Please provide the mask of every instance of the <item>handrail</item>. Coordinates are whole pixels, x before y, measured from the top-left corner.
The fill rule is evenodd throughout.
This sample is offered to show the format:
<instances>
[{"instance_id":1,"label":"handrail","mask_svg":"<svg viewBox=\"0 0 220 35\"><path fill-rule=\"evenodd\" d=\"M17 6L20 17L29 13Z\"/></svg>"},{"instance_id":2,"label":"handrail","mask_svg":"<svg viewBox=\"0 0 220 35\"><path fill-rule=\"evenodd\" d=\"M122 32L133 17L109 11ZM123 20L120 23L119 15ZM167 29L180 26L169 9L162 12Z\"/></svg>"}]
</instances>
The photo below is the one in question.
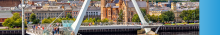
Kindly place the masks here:
<instances>
[{"instance_id":1,"label":"handrail","mask_svg":"<svg viewBox=\"0 0 220 35\"><path fill-rule=\"evenodd\" d=\"M155 32L156 33L157 33L160 27L160 25Z\"/></svg>"}]
</instances>

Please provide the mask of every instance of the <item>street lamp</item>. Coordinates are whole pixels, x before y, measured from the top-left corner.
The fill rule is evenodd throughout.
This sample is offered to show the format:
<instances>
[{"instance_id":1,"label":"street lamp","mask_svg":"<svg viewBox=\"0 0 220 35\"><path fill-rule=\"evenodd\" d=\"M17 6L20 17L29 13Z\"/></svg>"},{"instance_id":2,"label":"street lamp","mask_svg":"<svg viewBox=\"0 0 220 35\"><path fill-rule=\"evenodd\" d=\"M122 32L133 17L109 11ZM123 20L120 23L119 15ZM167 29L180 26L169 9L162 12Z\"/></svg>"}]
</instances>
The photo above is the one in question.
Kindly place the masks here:
<instances>
[{"instance_id":1,"label":"street lamp","mask_svg":"<svg viewBox=\"0 0 220 35\"><path fill-rule=\"evenodd\" d=\"M194 13L194 21L195 19L195 11ZM194 23L195 25L195 20Z\"/></svg>"},{"instance_id":2,"label":"street lamp","mask_svg":"<svg viewBox=\"0 0 220 35\"><path fill-rule=\"evenodd\" d=\"M24 0L22 0L21 4L22 3L21 5L22 9L22 35L24 35L24 9L25 5L24 4Z\"/></svg>"},{"instance_id":3,"label":"street lamp","mask_svg":"<svg viewBox=\"0 0 220 35\"><path fill-rule=\"evenodd\" d=\"M159 13L158 15L158 24L159 22Z\"/></svg>"}]
</instances>

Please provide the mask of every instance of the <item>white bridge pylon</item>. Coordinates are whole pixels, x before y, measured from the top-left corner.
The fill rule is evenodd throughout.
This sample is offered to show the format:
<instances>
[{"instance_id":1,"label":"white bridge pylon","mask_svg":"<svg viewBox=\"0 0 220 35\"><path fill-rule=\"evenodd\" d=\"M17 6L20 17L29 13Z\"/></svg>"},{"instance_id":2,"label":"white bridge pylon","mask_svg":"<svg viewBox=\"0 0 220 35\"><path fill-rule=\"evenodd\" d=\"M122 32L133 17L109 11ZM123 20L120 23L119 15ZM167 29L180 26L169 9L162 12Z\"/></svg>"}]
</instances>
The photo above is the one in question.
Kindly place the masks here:
<instances>
[{"instance_id":1,"label":"white bridge pylon","mask_svg":"<svg viewBox=\"0 0 220 35\"><path fill-rule=\"evenodd\" d=\"M136 1L137 0L132 0L132 2L138 15L143 25L148 25L148 24L144 18L142 12L141 12L139 7ZM151 28L144 28L146 33L152 30L151 29Z\"/></svg>"},{"instance_id":2,"label":"white bridge pylon","mask_svg":"<svg viewBox=\"0 0 220 35\"><path fill-rule=\"evenodd\" d=\"M71 26L72 30L73 32L74 30L75 35L77 35L78 31L83 20L84 16L86 13L88 7L91 0L85 0L85 2L83 4L82 8L81 8L76 20L75 21Z\"/></svg>"},{"instance_id":3,"label":"white bridge pylon","mask_svg":"<svg viewBox=\"0 0 220 35\"><path fill-rule=\"evenodd\" d=\"M84 2L82 7L79 13L77 18L73 24L71 25L71 29L74 31L75 35L77 34L81 24L83 20L84 16L86 13L88 7L91 0L85 0L85 2ZM145 20L140 10L138 5L137 4L136 0L132 0L132 2L139 17L143 25L148 25L148 24ZM146 30L148 29L144 29ZM148 31L146 31L146 32L147 32Z\"/></svg>"}]
</instances>

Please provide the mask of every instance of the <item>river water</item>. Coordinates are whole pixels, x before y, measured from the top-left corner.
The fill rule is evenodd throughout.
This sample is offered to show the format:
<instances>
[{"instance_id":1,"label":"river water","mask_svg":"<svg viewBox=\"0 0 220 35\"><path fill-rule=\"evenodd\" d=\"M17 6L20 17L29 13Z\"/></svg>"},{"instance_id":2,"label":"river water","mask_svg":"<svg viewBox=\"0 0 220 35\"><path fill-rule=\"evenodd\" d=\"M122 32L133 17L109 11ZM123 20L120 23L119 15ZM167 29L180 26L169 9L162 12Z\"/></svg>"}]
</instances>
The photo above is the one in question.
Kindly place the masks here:
<instances>
[{"instance_id":1,"label":"river water","mask_svg":"<svg viewBox=\"0 0 220 35\"><path fill-rule=\"evenodd\" d=\"M137 32L113 32L115 33L109 32L105 32L107 33L81 33L79 34L86 35L137 35ZM199 35L199 31L182 31L180 32L158 32L159 35Z\"/></svg>"},{"instance_id":2,"label":"river water","mask_svg":"<svg viewBox=\"0 0 220 35\"><path fill-rule=\"evenodd\" d=\"M199 35L199 31L183 31L181 32L158 32L159 35Z\"/></svg>"}]
</instances>

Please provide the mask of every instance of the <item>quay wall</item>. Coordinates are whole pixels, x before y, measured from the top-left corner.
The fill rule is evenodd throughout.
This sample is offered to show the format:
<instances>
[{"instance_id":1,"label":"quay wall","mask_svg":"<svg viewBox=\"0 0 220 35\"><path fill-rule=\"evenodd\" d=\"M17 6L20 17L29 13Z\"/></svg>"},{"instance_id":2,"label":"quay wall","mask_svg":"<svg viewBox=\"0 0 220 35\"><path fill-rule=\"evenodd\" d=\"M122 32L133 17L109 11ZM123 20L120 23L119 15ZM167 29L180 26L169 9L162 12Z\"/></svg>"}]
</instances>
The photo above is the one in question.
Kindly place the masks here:
<instances>
[{"instance_id":1,"label":"quay wall","mask_svg":"<svg viewBox=\"0 0 220 35\"><path fill-rule=\"evenodd\" d=\"M166 32L179 31L199 31L199 25L164 25L166 26L161 26L158 31L161 32ZM157 28L153 28L150 30L155 31L156 31Z\"/></svg>"}]
</instances>

